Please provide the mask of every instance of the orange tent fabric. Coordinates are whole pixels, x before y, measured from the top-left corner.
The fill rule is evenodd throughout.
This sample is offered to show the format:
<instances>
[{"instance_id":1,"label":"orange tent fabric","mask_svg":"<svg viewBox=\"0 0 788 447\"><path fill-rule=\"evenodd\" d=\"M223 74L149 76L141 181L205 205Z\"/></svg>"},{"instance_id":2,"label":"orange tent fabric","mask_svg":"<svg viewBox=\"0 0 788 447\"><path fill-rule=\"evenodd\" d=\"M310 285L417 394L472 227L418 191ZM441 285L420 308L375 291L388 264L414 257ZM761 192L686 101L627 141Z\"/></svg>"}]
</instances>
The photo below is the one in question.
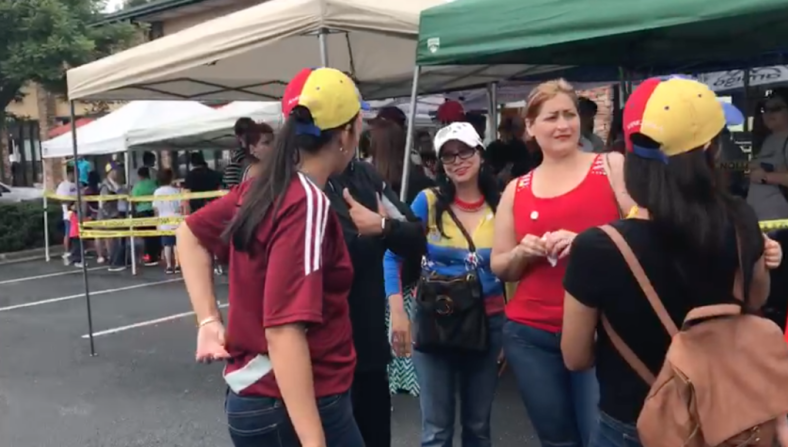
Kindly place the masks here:
<instances>
[{"instance_id":1,"label":"orange tent fabric","mask_svg":"<svg viewBox=\"0 0 788 447\"><path fill-rule=\"evenodd\" d=\"M71 130L71 126L70 122L65 124L61 125L54 128L49 131L48 136L51 139L66 133ZM80 127L93 121L95 119L89 118L79 118L76 122L76 126Z\"/></svg>"}]
</instances>

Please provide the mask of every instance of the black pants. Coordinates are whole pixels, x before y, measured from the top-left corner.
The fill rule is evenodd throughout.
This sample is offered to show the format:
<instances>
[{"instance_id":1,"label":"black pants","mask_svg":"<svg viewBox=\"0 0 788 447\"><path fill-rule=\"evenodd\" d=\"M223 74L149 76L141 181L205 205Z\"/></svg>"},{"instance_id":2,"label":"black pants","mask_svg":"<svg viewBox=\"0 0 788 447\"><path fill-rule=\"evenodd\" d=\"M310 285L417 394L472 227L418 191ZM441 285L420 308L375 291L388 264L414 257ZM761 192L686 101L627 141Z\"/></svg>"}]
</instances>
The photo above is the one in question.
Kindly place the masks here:
<instances>
[{"instance_id":1,"label":"black pants","mask_svg":"<svg viewBox=\"0 0 788 447\"><path fill-rule=\"evenodd\" d=\"M148 256L150 262L154 263L159 261L161 250L161 236L154 236L152 237L143 237L144 255ZM156 216L152 210L150 211L137 211L135 217L142 218L148 218ZM139 230L156 230L156 227L144 227Z\"/></svg>"},{"instance_id":2,"label":"black pants","mask_svg":"<svg viewBox=\"0 0 788 447\"><path fill-rule=\"evenodd\" d=\"M366 447L391 447L391 398L388 386L388 374L385 368L381 370L363 371L357 371L353 381L351 394L354 416L365 443Z\"/></svg>"}]
</instances>

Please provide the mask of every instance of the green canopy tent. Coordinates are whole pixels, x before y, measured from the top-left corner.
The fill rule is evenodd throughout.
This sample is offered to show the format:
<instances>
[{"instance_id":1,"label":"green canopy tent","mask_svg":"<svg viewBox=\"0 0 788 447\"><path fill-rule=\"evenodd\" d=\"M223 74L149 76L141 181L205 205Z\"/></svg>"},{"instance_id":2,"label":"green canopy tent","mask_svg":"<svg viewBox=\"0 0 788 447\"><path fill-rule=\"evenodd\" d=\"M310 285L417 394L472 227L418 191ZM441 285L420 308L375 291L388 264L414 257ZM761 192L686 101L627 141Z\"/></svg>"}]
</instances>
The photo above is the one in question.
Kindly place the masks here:
<instances>
[{"instance_id":1,"label":"green canopy tent","mask_svg":"<svg viewBox=\"0 0 788 447\"><path fill-rule=\"evenodd\" d=\"M781 48L788 48L788 0L596 0L592 2L585 0L459 0L425 10L421 13L417 57L417 65L548 64L638 69L690 67L705 69L750 66L757 60L763 64L782 62Z\"/></svg>"}]
</instances>

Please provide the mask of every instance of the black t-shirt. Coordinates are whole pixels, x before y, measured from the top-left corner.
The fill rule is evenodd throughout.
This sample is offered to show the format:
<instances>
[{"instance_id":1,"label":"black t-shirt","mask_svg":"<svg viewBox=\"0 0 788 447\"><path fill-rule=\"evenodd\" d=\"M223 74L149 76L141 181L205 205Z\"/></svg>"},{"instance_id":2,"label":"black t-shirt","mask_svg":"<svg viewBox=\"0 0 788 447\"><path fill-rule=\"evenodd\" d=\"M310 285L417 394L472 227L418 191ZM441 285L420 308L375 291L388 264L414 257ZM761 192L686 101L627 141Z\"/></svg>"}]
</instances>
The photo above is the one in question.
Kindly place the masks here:
<instances>
[{"instance_id":1,"label":"black t-shirt","mask_svg":"<svg viewBox=\"0 0 788 447\"><path fill-rule=\"evenodd\" d=\"M630 271L618 249L602 230L593 228L577 236L573 244L564 282L565 290L586 306L595 308L606 315L614 329L647 367L656 375L661 369L671 340ZM735 233L732 226L720 255L701 262L692 262L684 255L669 248L651 221L639 219L620 220L613 224L631 247L668 312L679 328L690 309L697 306L735 301L733 294L734 276L739 264ZM600 410L624 423L635 423L650 387L627 364L612 345L605 331L599 325L596 349L596 373L600 387ZM743 239L757 242L761 238L754 213L748 208L753 225L753 234L745 235ZM763 243L759 253L754 253L744 264L752 266L762 253Z\"/></svg>"},{"instance_id":2,"label":"black t-shirt","mask_svg":"<svg viewBox=\"0 0 788 447\"><path fill-rule=\"evenodd\" d=\"M524 175L531 170L538 166L541 162L541 153L531 153L523 141L517 139L506 142L497 140L489 144L485 151L485 158L496 175L502 171L508 164L512 164L512 177L518 177Z\"/></svg>"},{"instance_id":3,"label":"black t-shirt","mask_svg":"<svg viewBox=\"0 0 788 447\"><path fill-rule=\"evenodd\" d=\"M221 189L222 185L222 175L206 166L197 166L188 173L184 181L184 187L191 192L200 192L215 191ZM213 199L191 199L189 202L192 213L203 207L208 202Z\"/></svg>"}]
</instances>

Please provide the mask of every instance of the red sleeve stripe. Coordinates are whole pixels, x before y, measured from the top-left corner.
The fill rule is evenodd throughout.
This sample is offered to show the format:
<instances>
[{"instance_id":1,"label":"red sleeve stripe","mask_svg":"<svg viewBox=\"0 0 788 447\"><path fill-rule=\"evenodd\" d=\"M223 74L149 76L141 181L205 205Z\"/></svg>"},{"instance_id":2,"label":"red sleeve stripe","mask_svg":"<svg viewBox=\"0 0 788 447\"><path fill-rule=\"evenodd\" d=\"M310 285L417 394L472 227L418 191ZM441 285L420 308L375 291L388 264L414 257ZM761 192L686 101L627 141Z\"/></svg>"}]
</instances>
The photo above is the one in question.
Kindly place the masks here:
<instances>
[{"instance_id":1,"label":"red sleeve stripe","mask_svg":"<svg viewBox=\"0 0 788 447\"><path fill-rule=\"evenodd\" d=\"M318 188L302 173L298 173L299 180L305 192L307 209L306 214L304 245L304 272L306 276L320 269L323 238L329 207L328 200L322 191Z\"/></svg>"}]
</instances>

